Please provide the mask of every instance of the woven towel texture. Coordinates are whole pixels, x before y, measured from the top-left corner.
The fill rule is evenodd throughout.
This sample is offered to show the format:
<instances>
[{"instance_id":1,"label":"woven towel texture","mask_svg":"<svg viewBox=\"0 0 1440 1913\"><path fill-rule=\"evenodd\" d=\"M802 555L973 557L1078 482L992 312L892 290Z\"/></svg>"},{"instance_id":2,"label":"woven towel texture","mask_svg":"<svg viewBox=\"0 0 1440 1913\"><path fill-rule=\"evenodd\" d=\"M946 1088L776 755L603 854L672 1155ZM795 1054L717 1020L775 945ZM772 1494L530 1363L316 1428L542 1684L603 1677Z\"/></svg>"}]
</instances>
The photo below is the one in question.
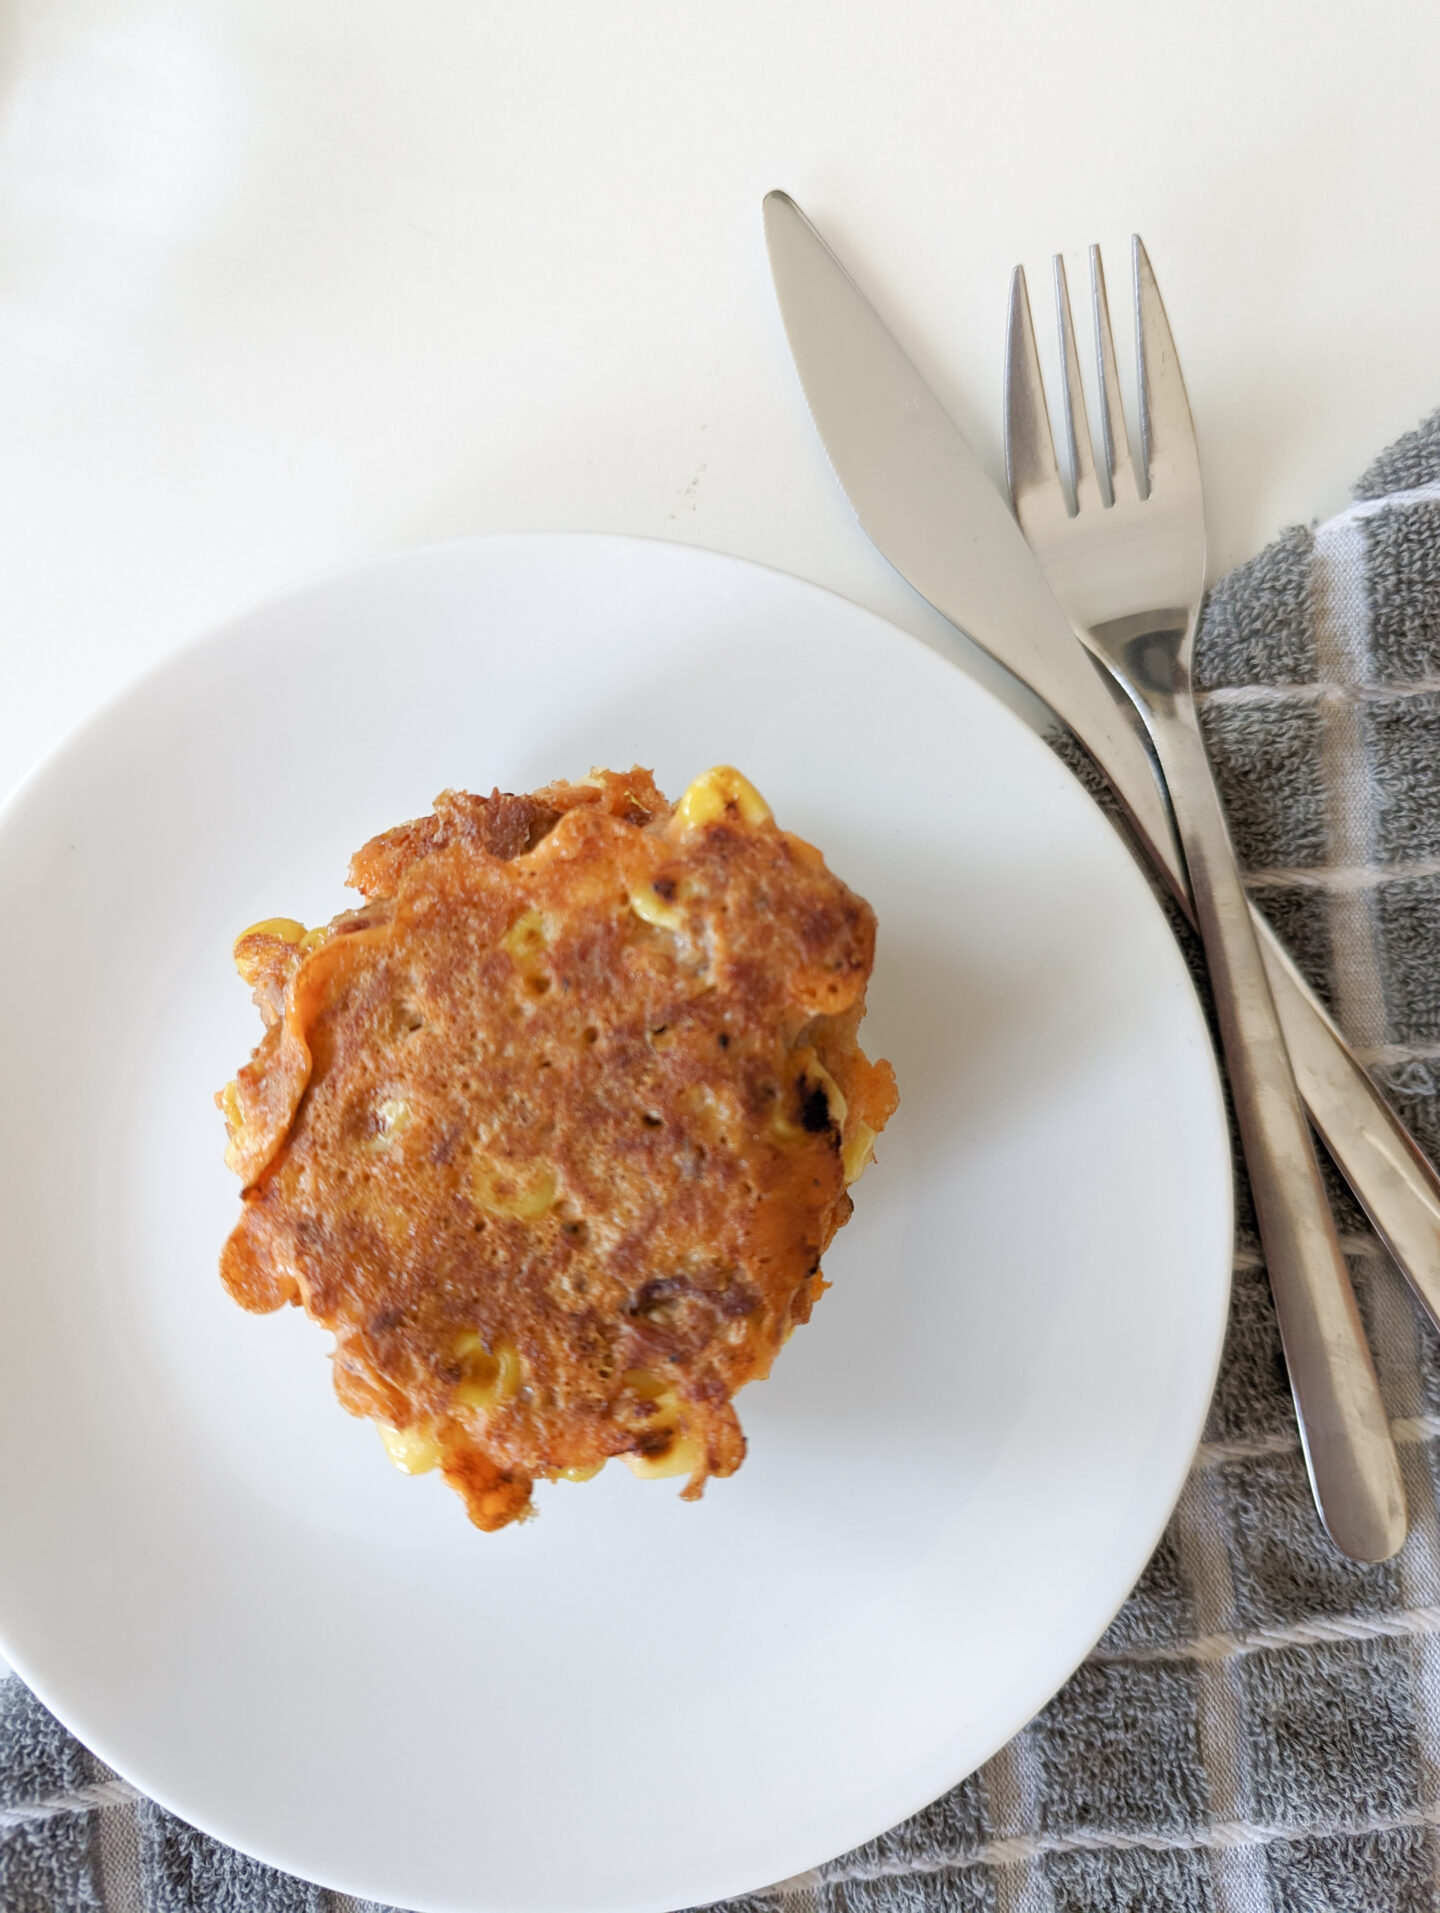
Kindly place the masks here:
<instances>
[{"instance_id":1,"label":"woven towel texture","mask_svg":"<svg viewBox=\"0 0 1440 1913\"><path fill-rule=\"evenodd\" d=\"M1299 1913L1426 1913L1440 1906L1440 1346L1338 1182L1336 1210L1401 1451L1414 1531L1396 1561L1363 1569L1340 1559L1321 1534L1308 1494L1262 1262L1242 1190L1229 1342L1205 1440L1176 1514L1143 1579L1095 1652L1034 1722L980 1771L912 1820L814 1874L729 1905L734 1913ZM1375 461L1336 520L1287 533L1212 592L1196 654L1203 723L1252 890L1427 1149L1440 1156L1440 413ZM0 1913L359 1913L362 1904L277 1874L196 1833L115 1779L11 1677L0 1684Z\"/></svg>"}]
</instances>

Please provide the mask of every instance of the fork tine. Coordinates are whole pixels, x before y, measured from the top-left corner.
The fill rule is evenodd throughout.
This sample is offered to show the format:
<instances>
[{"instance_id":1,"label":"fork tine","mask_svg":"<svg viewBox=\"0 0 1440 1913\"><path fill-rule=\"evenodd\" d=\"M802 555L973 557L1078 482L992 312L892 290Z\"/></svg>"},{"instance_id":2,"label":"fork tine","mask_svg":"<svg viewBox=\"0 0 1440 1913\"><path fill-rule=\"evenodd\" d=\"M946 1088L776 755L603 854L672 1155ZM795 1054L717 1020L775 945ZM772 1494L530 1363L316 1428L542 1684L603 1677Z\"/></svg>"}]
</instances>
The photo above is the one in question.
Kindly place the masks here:
<instances>
[{"instance_id":1,"label":"fork tine","mask_svg":"<svg viewBox=\"0 0 1440 1913\"><path fill-rule=\"evenodd\" d=\"M1101 397L1103 450L1112 503L1131 502L1138 496L1122 402L1100 248L1093 244L1089 250L1092 305Z\"/></svg>"},{"instance_id":2,"label":"fork tine","mask_svg":"<svg viewBox=\"0 0 1440 1913\"><path fill-rule=\"evenodd\" d=\"M1199 471L1193 420L1171 330L1145 248L1137 234L1132 239L1137 354L1139 366L1141 437L1148 489L1153 493L1159 476L1185 476L1198 485Z\"/></svg>"},{"instance_id":3,"label":"fork tine","mask_svg":"<svg viewBox=\"0 0 1440 1913\"><path fill-rule=\"evenodd\" d=\"M1076 511L1081 512L1103 503L1095 466L1093 446L1080 374L1065 266L1062 255L1055 254L1053 264L1057 318L1061 349L1063 421L1074 488Z\"/></svg>"},{"instance_id":4,"label":"fork tine","mask_svg":"<svg viewBox=\"0 0 1440 1913\"><path fill-rule=\"evenodd\" d=\"M1023 525L1026 501L1039 493L1062 493L1061 483L1050 426L1024 270L1017 265L1011 280L1004 375L1005 395L1005 446L1007 477L1012 506Z\"/></svg>"}]
</instances>

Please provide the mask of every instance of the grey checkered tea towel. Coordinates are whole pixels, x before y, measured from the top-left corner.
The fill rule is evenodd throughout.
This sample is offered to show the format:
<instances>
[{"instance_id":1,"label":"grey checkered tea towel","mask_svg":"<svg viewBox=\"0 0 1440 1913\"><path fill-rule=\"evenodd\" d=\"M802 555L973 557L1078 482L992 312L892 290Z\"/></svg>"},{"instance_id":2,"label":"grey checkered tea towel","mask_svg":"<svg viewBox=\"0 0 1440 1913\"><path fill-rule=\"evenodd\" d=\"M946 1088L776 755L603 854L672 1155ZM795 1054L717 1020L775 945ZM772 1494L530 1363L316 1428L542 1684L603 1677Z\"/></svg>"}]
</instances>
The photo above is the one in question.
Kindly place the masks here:
<instances>
[{"instance_id":1,"label":"grey checkered tea towel","mask_svg":"<svg viewBox=\"0 0 1440 1913\"><path fill-rule=\"evenodd\" d=\"M1340 1558L1322 1535L1307 1490L1264 1271L1242 1199L1230 1335L1206 1437L1176 1514L1141 1583L1094 1653L1037 1719L980 1771L908 1823L810 1875L733 1906L756 1913L1421 1913L1440 1907L1440 1345L1338 1183L1340 1224L1402 1454L1414 1530L1396 1561L1363 1569ZM1315 530L1290 531L1212 592L1197 650L1203 719L1235 834L1256 895L1428 1151L1440 1155L1440 413L1374 464L1346 512ZM0 1913L352 1913L356 1903L264 1868L185 1826L108 1773L12 1677L0 1684Z\"/></svg>"}]
</instances>

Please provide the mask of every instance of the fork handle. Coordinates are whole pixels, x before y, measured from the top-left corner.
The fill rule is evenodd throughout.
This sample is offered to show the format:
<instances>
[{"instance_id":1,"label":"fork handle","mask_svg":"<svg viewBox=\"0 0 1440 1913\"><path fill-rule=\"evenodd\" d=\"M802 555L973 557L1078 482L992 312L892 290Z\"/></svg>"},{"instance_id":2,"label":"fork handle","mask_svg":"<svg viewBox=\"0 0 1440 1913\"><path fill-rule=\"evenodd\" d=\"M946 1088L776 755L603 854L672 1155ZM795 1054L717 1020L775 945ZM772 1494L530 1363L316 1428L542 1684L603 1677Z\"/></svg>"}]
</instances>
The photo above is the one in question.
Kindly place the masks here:
<instances>
[{"instance_id":1,"label":"fork handle","mask_svg":"<svg viewBox=\"0 0 1440 1913\"><path fill-rule=\"evenodd\" d=\"M1432 1321L1440 1330L1440 1177L1364 1068L1264 918L1252 905L1251 916L1259 934L1273 997L1294 1074L1312 1122L1377 1233ZM1097 659L1087 678L1065 662L1062 647L1039 648L1022 675L1069 724L1119 794L1135 836L1174 899L1193 924L1196 919L1167 796L1161 789L1140 739L1140 724L1148 721L1128 692L1122 709L1108 688L1117 681Z\"/></svg>"},{"instance_id":2,"label":"fork handle","mask_svg":"<svg viewBox=\"0 0 1440 1913\"><path fill-rule=\"evenodd\" d=\"M1330 1210L1234 853L1188 692L1160 700L1151 689L1152 735L1171 798L1213 986L1222 1044L1312 1487L1323 1522L1340 1551L1362 1562L1388 1559L1404 1541L1406 1526L1405 1498L1389 1424Z\"/></svg>"}]
</instances>

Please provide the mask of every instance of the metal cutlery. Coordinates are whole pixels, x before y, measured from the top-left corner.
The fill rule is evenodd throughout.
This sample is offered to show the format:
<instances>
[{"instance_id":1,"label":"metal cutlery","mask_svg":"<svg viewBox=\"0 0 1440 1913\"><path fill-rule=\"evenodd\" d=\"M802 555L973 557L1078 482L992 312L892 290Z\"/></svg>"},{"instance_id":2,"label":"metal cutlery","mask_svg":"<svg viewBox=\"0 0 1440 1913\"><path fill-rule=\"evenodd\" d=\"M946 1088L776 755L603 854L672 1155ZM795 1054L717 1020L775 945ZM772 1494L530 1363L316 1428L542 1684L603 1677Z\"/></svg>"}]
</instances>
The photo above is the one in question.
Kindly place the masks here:
<instances>
[{"instance_id":1,"label":"metal cutlery","mask_svg":"<svg viewBox=\"0 0 1440 1913\"><path fill-rule=\"evenodd\" d=\"M1006 368L1006 450L1012 502L1022 530L1077 631L1128 693L1149 732L1169 794L1214 991L1217 1020L1312 1485L1326 1527L1343 1551L1366 1561L1387 1558L1405 1538L1405 1508L1397 1458L1245 893L1200 731L1192 693L1191 662L1206 574L1203 493L1191 413L1168 321L1144 247L1135 239L1133 253L1141 437L1139 470L1131 459L1099 252L1091 249L1091 281L1101 405L1104 491L1096 468L1062 260L1055 265L1062 372L1061 416L1077 500L1072 513L1056 459L1023 271L1014 274Z\"/></svg>"},{"instance_id":2,"label":"metal cutlery","mask_svg":"<svg viewBox=\"0 0 1440 1913\"><path fill-rule=\"evenodd\" d=\"M1039 696L1081 742L1117 792L1138 839L1183 898L1183 867L1166 804L1139 734L1078 642L999 492L880 317L792 200L773 192L765 203L767 241L784 323L813 417L860 522L885 555L919 592ZM1301 1090L1347 1180L1432 1315L1440 1323L1440 1180L1345 1045L1335 1026L1271 939L1265 957Z\"/></svg>"}]
</instances>

